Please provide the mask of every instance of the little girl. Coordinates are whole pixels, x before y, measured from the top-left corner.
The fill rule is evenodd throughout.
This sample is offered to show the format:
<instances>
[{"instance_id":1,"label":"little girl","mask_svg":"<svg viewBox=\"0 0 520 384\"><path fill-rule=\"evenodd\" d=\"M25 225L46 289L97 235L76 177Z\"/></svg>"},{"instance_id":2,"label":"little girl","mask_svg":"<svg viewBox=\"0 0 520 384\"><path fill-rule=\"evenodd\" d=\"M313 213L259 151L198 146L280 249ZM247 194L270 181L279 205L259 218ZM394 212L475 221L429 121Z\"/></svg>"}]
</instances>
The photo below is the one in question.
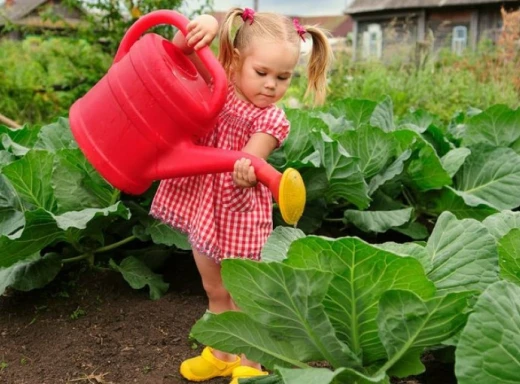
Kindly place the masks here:
<instances>
[{"instance_id":1,"label":"little girl","mask_svg":"<svg viewBox=\"0 0 520 384\"><path fill-rule=\"evenodd\" d=\"M298 21L273 13L256 13L250 9L235 8L228 12L219 33L220 46L219 60L228 75L229 83L226 103L213 130L197 142L202 145L243 151L265 159L282 143L289 133L289 123L283 111L275 106L287 90L299 59L300 45L308 34L312 38L313 46L308 68L308 92L313 93L316 104L324 102L326 91L326 73L333 55L326 36L319 28L299 25ZM272 197L268 187L257 183L255 172L249 160L241 159L236 162L233 173L195 176L162 181L152 204L151 214L158 219L188 234L194 257L209 303L209 310L214 313L238 309L223 285L220 272L220 261L226 258L244 258L259 260L262 248L272 230ZM183 361L180 368L181 375L190 381L203 381L220 376L232 376L231 384L237 384L239 378L265 375L259 364L250 360L206 347L200 356ZM210 81L209 74L193 52L211 43L218 30L218 22L210 15L201 15L189 23L187 36L177 33L172 42L188 55L206 81ZM239 21L238 29L235 28L235 21Z\"/></svg>"}]
</instances>

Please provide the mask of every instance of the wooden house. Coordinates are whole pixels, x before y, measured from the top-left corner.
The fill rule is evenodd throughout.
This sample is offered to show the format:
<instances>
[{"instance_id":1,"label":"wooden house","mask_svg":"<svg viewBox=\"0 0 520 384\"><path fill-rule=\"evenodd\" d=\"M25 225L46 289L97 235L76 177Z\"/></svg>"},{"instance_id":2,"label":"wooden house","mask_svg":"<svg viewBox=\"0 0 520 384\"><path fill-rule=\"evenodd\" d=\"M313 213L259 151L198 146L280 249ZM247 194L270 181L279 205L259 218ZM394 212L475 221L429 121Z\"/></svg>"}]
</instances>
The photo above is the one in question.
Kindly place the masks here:
<instances>
[{"instance_id":1,"label":"wooden house","mask_svg":"<svg viewBox=\"0 0 520 384\"><path fill-rule=\"evenodd\" d=\"M511 11L520 9L520 0L354 0L344 12L353 18L353 49L354 57L360 59L368 59L373 58L386 60L397 54L406 47L415 47L426 44L435 51L441 48L447 48L458 54L467 49L475 50L480 42L484 40L496 42L500 34L502 26L501 8Z\"/></svg>"}]
</instances>

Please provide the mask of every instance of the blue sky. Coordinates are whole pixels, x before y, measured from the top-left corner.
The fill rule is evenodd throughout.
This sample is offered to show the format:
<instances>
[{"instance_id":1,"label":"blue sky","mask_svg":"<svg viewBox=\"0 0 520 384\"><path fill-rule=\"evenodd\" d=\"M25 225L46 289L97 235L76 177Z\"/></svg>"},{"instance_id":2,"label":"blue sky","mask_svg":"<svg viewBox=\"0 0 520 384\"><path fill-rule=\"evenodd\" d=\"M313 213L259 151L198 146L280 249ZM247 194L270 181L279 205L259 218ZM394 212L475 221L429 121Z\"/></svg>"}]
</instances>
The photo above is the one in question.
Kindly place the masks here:
<instances>
[{"instance_id":1,"label":"blue sky","mask_svg":"<svg viewBox=\"0 0 520 384\"><path fill-rule=\"evenodd\" d=\"M332 15L337 15L341 14L350 0L267 0L258 0L259 7L259 11L266 11L305 16ZM235 6L246 7L253 7L254 0L213 0L214 4L214 9L218 11L225 11ZM186 3L195 7L197 3L200 4L204 0L187 0Z\"/></svg>"}]
</instances>

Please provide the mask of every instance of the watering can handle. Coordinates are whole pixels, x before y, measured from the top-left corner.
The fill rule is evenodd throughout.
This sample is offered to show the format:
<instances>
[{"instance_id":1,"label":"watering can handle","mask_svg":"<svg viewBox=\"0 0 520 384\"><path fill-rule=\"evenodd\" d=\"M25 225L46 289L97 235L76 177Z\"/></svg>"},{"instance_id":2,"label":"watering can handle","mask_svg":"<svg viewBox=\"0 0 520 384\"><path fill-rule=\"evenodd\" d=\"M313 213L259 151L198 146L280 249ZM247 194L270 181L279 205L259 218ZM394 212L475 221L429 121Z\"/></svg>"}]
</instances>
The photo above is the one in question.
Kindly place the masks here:
<instances>
[{"instance_id":1,"label":"watering can handle","mask_svg":"<svg viewBox=\"0 0 520 384\"><path fill-rule=\"evenodd\" d=\"M168 10L157 10L149 13L139 18L127 31L120 44L113 63L114 64L121 60L129 51L133 44L138 41L142 34L152 27L162 24L169 24L175 26L185 35L187 34L186 28L189 21L186 17L176 11ZM207 46L195 52L205 66L213 79L214 85L213 95L209 105L209 110L215 114L218 108L222 107L220 95L224 95L227 87L227 79L224 70L212 53L209 47Z\"/></svg>"}]
</instances>

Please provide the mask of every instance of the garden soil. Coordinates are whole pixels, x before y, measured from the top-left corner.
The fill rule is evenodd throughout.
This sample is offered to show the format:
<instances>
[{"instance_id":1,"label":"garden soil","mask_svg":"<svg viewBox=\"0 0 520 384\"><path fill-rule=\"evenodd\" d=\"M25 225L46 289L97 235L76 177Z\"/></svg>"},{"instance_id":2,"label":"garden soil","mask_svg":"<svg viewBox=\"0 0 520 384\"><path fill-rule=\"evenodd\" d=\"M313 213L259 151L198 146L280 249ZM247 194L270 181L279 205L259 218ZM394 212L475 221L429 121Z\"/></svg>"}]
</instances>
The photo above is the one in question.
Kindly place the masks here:
<instances>
[{"instance_id":1,"label":"garden soil","mask_svg":"<svg viewBox=\"0 0 520 384\"><path fill-rule=\"evenodd\" d=\"M123 280L121 275L111 271L87 270L81 271L77 268L64 272L44 289L28 292L9 291L0 298L0 384L103 384L131 384L188 384L177 371L181 361L200 352L202 347L189 338L190 328L206 309L207 303L195 265L190 255L184 254L172 259L168 266L165 280L171 285L167 294L157 301L150 300L146 289L134 290ZM427 374L420 377L393 382L411 384L446 384L455 383L452 374L452 368L434 362L429 364ZM209 384L228 384L229 378L220 378L205 382Z\"/></svg>"}]
</instances>

